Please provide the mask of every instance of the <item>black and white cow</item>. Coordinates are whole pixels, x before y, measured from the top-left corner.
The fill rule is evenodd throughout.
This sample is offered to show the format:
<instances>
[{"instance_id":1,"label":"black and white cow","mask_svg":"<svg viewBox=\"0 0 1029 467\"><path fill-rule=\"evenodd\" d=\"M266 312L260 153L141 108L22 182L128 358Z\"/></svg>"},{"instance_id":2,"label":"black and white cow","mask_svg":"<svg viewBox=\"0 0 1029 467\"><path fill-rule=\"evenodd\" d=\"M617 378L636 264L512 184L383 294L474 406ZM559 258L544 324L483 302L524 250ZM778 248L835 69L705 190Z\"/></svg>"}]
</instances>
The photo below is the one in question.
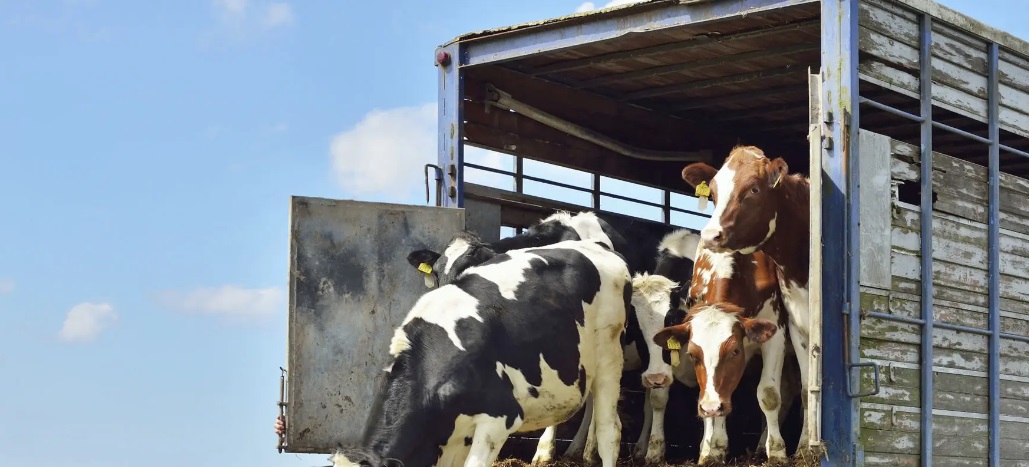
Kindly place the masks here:
<instances>
[{"instance_id":1,"label":"black and white cow","mask_svg":"<svg viewBox=\"0 0 1029 467\"><path fill-rule=\"evenodd\" d=\"M559 211L529 227L520 234L490 243L471 242L458 238L453 241L440 253L426 249L414 251L408 257L408 262L423 272L428 287L448 284L469 267L479 264L496 254L513 250L548 245L567 240L596 240L604 243L625 258L631 274L654 270L659 263L670 267L683 267L675 260L665 257L655 258L654 253L657 239L640 238L630 243L618 230L592 212L586 211L575 214ZM662 357L662 350L651 340L654 334L675 322L666 322L664 314L642 313L630 310L623 347L623 371L632 371L648 366L641 383L645 390L644 422L635 448L640 458L647 452L647 459L663 459L664 449L663 427L657 426L657 436L651 437L653 419L662 422L671 383L671 371L650 371L651 367L670 368L668 352ZM585 446L592 415L591 406L587 405L579 428L565 453L566 456L581 456L589 460L596 453L587 452ZM545 463L555 458L556 426L547 428L541 436L532 463ZM694 250L700 236L695 234L688 241L680 234L674 237L665 236L659 249L668 257L668 248L674 249L673 257L679 258L678 250L682 248L677 242L692 241ZM664 380L654 380L656 374L668 374ZM685 270L692 271L691 260Z\"/></svg>"},{"instance_id":2,"label":"black and white cow","mask_svg":"<svg viewBox=\"0 0 1029 467\"><path fill-rule=\"evenodd\" d=\"M617 412L623 358L621 341L632 289L626 261L603 241L561 241L551 245L494 254L480 264L465 268L442 285L419 298L393 336L389 351L392 358L383 376L381 389L370 413L362 445L337 450L330 459L335 467L400 465L407 467L489 466L494 462L509 435L557 425L574 415L591 398L595 418L586 450L596 449L605 467L614 467L618 450L621 424ZM473 234L459 233L446 249L452 253L459 244L465 253L450 255L449 260L461 265L465 255L484 253Z\"/></svg>"}]
</instances>

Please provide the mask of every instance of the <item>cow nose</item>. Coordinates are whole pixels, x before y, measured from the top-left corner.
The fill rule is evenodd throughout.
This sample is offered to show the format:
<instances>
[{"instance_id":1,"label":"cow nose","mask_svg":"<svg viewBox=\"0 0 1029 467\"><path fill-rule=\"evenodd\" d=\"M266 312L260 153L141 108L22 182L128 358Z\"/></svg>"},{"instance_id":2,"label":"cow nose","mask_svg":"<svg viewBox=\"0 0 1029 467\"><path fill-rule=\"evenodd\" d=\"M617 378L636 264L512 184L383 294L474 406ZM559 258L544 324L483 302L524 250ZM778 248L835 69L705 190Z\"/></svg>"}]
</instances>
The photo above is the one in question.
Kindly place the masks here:
<instances>
[{"instance_id":1,"label":"cow nose","mask_svg":"<svg viewBox=\"0 0 1029 467\"><path fill-rule=\"evenodd\" d=\"M649 374L645 376L644 386L651 389L656 388L663 388L671 384L671 378L667 375L658 373L660 374Z\"/></svg>"},{"instance_id":2,"label":"cow nose","mask_svg":"<svg viewBox=\"0 0 1029 467\"><path fill-rule=\"evenodd\" d=\"M724 238L723 230L720 228L710 228L702 230L701 234L701 238L706 247L719 246L723 242Z\"/></svg>"},{"instance_id":3,"label":"cow nose","mask_svg":"<svg viewBox=\"0 0 1029 467\"><path fill-rule=\"evenodd\" d=\"M719 401L705 401L701 403L701 411L704 416L717 416L721 414L724 409L724 405Z\"/></svg>"}]
</instances>

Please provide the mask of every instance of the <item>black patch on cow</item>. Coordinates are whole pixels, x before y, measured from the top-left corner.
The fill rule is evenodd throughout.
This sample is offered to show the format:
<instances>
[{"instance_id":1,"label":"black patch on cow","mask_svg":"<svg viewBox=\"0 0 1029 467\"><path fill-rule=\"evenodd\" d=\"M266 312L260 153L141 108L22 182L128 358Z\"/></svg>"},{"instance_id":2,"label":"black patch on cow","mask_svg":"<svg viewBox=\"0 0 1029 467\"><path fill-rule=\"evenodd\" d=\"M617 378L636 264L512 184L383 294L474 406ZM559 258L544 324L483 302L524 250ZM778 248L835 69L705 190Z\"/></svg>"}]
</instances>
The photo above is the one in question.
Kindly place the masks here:
<instances>
[{"instance_id":1,"label":"black patch on cow","mask_svg":"<svg viewBox=\"0 0 1029 467\"><path fill-rule=\"evenodd\" d=\"M534 387L530 387L528 390L529 395L534 398L538 398L539 394L538 390Z\"/></svg>"},{"instance_id":2,"label":"black patch on cow","mask_svg":"<svg viewBox=\"0 0 1029 467\"><path fill-rule=\"evenodd\" d=\"M504 417L509 428L524 414L512 393L512 384L506 372L497 377L497 362L524 375L534 396L539 398L542 379L540 364L541 356L567 386L578 385L581 394L585 395L586 371L580 364L578 327L585 323L582 303L593 303L601 287L600 271L584 254L572 249L530 250L546 260L530 259L531 272L515 291L513 301L503 297L497 285L476 274L460 276L451 283L478 299L477 314L483 319L469 318L457 320L454 330L464 350L457 347L441 326L414 318L403 327L412 346L395 359L391 372L385 373L378 399L373 405L363 445L384 458L400 459L407 466L432 465L441 453L441 448L453 433L455 421L459 415L485 414L494 417ZM496 255L483 263L494 264L510 261L510 255Z\"/></svg>"},{"instance_id":3,"label":"black patch on cow","mask_svg":"<svg viewBox=\"0 0 1029 467\"><path fill-rule=\"evenodd\" d=\"M471 446L472 442L472 438L470 437L466 437L465 436L464 441L465 446Z\"/></svg>"}]
</instances>

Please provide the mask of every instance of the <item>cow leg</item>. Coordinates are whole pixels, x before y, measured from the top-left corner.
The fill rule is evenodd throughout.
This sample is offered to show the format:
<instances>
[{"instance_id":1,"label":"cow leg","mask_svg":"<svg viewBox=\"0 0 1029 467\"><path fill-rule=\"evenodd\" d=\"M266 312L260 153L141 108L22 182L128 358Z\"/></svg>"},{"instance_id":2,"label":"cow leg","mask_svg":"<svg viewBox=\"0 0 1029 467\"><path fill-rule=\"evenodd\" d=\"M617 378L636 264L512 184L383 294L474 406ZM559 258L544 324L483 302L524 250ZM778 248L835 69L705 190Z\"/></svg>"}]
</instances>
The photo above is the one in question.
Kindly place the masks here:
<instances>
[{"instance_id":1,"label":"cow leg","mask_svg":"<svg viewBox=\"0 0 1029 467\"><path fill-rule=\"evenodd\" d=\"M669 397L670 392L670 388L657 388L650 390L649 398L651 407L652 417L652 424L650 428L650 439L647 445L646 460L646 464L661 464L664 460L666 439L665 441L663 422L665 417L665 411Z\"/></svg>"},{"instance_id":2,"label":"cow leg","mask_svg":"<svg viewBox=\"0 0 1029 467\"><path fill-rule=\"evenodd\" d=\"M799 369L801 384L801 397L802 407L806 408L808 395L808 382L809 360L807 350L807 338L793 322L792 317L789 325L790 334L797 360ZM799 439L798 450L802 450L807 449L809 444L808 435L807 417L806 412L803 417L801 433Z\"/></svg>"},{"instance_id":3,"label":"cow leg","mask_svg":"<svg viewBox=\"0 0 1029 467\"><path fill-rule=\"evenodd\" d=\"M491 467L496 460L501 449L511 433L515 432L521 425L521 421L516 421L513 427L509 428L506 425L507 417L493 417L483 416L477 420L471 447L467 458L464 464L465 467Z\"/></svg>"},{"instance_id":4,"label":"cow leg","mask_svg":"<svg viewBox=\"0 0 1029 467\"><path fill-rule=\"evenodd\" d=\"M592 395L588 395L585 401L584 414L579 428L573 438L570 444L566 450L564 456L576 459L583 459L586 439L588 435L592 421L593 408L592 403Z\"/></svg>"},{"instance_id":5,"label":"cow leg","mask_svg":"<svg viewBox=\"0 0 1029 467\"><path fill-rule=\"evenodd\" d=\"M764 446L769 460L786 460L786 447L780 431L779 416L782 401L780 384L785 353L785 339L784 330L780 329L769 339L761 344L762 360L763 365L757 392L759 405L765 416L767 437Z\"/></svg>"},{"instance_id":6,"label":"cow leg","mask_svg":"<svg viewBox=\"0 0 1029 467\"><path fill-rule=\"evenodd\" d=\"M619 453L621 428L621 423L617 410L617 405L620 394L620 382L623 366L622 347L620 343L621 325L614 327L608 339L603 329L598 334L598 340L596 344L596 375L592 383L594 406L594 412L593 423L596 435L595 445L602 462L603 467L614 467ZM587 450L591 444L587 442Z\"/></svg>"},{"instance_id":7,"label":"cow leg","mask_svg":"<svg viewBox=\"0 0 1029 467\"><path fill-rule=\"evenodd\" d=\"M699 462L701 465L708 464L716 464L724 462L728 444L728 440L725 421L725 417L704 417L704 437L701 444L701 450Z\"/></svg>"},{"instance_id":8,"label":"cow leg","mask_svg":"<svg viewBox=\"0 0 1029 467\"><path fill-rule=\"evenodd\" d=\"M645 389L643 413L644 417L639 437L634 447L634 456L637 460L641 460L646 456L648 443L650 438L652 421L653 421L653 412L651 404L651 389Z\"/></svg>"},{"instance_id":9,"label":"cow leg","mask_svg":"<svg viewBox=\"0 0 1029 467\"><path fill-rule=\"evenodd\" d=\"M555 444L556 434L556 425L552 425L545 429L539 440L536 452L532 460L532 464L543 464L551 461L556 450Z\"/></svg>"}]
</instances>

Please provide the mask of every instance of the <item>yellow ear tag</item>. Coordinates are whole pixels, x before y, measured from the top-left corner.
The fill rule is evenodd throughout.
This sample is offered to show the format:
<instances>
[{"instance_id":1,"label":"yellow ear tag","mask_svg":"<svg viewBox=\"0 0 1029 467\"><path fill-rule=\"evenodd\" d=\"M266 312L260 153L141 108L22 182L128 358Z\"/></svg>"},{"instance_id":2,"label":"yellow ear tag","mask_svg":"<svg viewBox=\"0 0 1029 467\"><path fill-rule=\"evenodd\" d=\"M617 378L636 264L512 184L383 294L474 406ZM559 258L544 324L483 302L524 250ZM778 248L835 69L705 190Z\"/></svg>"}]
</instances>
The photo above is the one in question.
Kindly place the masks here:
<instances>
[{"instance_id":1,"label":"yellow ear tag","mask_svg":"<svg viewBox=\"0 0 1029 467\"><path fill-rule=\"evenodd\" d=\"M669 337L666 343L666 347L670 350L679 350L682 346L675 336L670 336L672 337Z\"/></svg>"},{"instance_id":2,"label":"yellow ear tag","mask_svg":"<svg viewBox=\"0 0 1029 467\"><path fill-rule=\"evenodd\" d=\"M672 350L670 355L671 359L671 365L674 367L680 366L679 365L680 360L679 355L679 351L677 350Z\"/></svg>"},{"instance_id":3,"label":"yellow ear tag","mask_svg":"<svg viewBox=\"0 0 1029 467\"><path fill-rule=\"evenodd\" d=\"M418 270L422 272L427 275L431 273L432 272L432 268L429 264L425 263L421 263L418 267Z\"/></svg>"},{"instance_id":4,"label":"yellow ear tag","mask_svg":"<svg viewBox=\"0 0 1029 467\"><path fill-rule=\"evenodd\" d=\"M705 211L707 207L707 202L710 195L710 189L704 180L696 186L695 195L698 199L698 209L701 211Z\"/></svg>"}]
</instances>

